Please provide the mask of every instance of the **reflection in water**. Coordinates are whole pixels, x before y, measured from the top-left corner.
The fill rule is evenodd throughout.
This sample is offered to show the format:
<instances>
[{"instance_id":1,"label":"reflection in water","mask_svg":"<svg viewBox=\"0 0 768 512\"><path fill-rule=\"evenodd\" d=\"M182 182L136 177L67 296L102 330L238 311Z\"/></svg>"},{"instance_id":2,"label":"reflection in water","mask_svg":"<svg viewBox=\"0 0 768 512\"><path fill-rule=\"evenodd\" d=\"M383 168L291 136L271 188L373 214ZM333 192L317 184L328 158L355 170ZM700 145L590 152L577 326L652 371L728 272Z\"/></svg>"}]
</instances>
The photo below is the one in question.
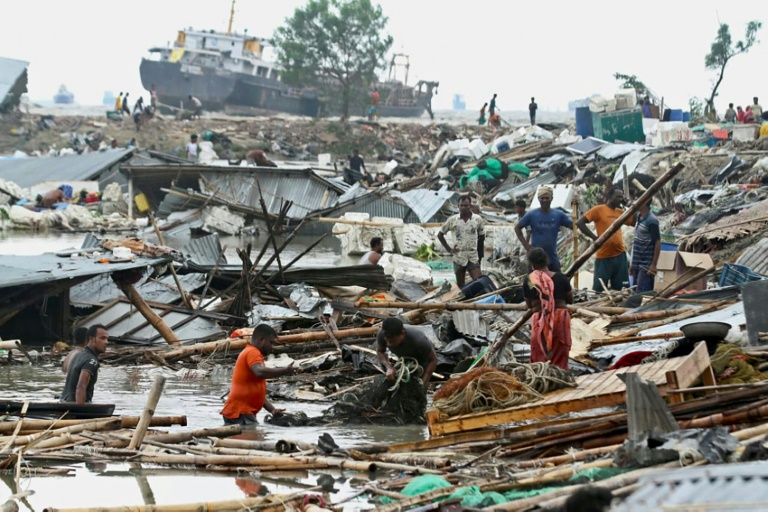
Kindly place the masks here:
<instances>
[{"instance_id":1,"label":"reflection in water","mask_svg":"<svg viewBox=\"0 0 768 512\"><path fill-rule=\"evenodd\" d=\"M22 489L32 489L35 493L28 498L29 510L39 511L48 506L71 507L122 506L141 504L166 504L214 501L244 497L254 492L287 493L322 485L321 475L331 475L335 480L335 491L331 496L335 502L353 494L350 481L342 479L339 471L247 473L221 473L165 468L142 468L137 464L111 464L96 465L75 464L75 477L33 477L22 482ZM116 404L116 415L140 415L155 374L161 371L168 379L155 414L164 416L187 415L188 427L196 429L223 425L219 412L224 404L220 397L230 385L230 371L224 371L207 378L196 380L184 379L169 370L151 366L131 367L101 367L94 395L95 402ZM276 441L280 439L315 443L322 432L328 432L343 449L361 444L416 441L426 438L426 426L393 427L372 426L348 428L336 426L326 428L308 427L284 428L262 423L256 429L245 432L241 437L247 439ZM0 375L0 388L3 398L9 400L54 401L64 385L64 376L58 365L49 364L45 366L14 366L4 368ZM329 404L305 402L280 402L288 412L302 411L311 416L319 416ZM0 475L10 490L14 488L13 478ZM364 504L353 501L346 505L358 511ZM355 478L367 478L364 474Z\"/></svg>"}]
</instances>

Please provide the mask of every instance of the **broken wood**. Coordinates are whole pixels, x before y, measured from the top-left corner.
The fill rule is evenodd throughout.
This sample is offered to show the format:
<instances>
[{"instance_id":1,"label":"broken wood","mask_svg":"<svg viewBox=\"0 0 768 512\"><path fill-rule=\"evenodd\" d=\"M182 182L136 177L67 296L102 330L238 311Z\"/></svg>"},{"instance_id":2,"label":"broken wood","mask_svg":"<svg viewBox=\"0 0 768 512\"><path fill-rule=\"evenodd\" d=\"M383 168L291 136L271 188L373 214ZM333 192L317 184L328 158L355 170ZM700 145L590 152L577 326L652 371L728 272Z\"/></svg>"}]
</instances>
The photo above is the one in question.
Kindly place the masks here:
<instances>
[{"instance_id":1,"label":"broken wood","mask_svg":"<svg viewBox=\"0 0 768 512\"><path fill-rule=\"evenodd\" d=\"M166 341L169 345L181 345L180 340L159 315L152 310L150 306L146 303L134 286L116 279L116 284L141 314L157 331Z\"/></svg>"},{"instance_id":2,"label":"broken wood","mask_svg":"<svg viewBox=\"0 0 768 512\"><path fill-rule=\"evenodd\" d=\"M158 402L163 390L166 379L163 375L156 375L146 403L138 424L129 444L127 449L136 449L140 447L155 411Z\"/></svg>"}]
</instances>

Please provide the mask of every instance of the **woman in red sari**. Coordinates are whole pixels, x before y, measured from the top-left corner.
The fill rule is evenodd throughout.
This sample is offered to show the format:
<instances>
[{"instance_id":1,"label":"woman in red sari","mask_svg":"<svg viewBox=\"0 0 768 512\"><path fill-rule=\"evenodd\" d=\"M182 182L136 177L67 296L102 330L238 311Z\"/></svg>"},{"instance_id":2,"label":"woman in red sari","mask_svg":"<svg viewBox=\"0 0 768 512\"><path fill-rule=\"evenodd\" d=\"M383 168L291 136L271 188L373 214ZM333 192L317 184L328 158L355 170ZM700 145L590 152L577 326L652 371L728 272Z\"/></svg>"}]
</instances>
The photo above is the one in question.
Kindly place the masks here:
<instances>
[{"instance_id":1,"label":"woman in red sari","mask_svg":"<svg viewBox=\"0 0 768 512\"><path fill-rule=\"evenodd\" d=\"M548 270L548 257L544 250L536 247L528 253L528 260L532 270L522 286L527 307L534 309L531 331L531 353L530 362L549 362L564 369L568 369L568 361L571 342L570 314L567 305L573 303L573 294L569 278L561 273L556 273Z\"/></svg>"}]
</instances>

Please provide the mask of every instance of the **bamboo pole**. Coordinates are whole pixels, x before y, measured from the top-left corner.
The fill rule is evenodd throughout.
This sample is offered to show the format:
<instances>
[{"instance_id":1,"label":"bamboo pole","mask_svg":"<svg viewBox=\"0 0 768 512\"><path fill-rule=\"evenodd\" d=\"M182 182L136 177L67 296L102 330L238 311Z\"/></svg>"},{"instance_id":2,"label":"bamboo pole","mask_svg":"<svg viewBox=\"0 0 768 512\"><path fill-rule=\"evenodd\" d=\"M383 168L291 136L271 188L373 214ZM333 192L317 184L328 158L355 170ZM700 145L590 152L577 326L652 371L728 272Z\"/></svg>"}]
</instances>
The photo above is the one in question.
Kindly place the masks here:
<instances>
[{"instance_id":1,"label":"bamboo pole","mask_svg":"<svg viewBox=\"0 0 768 512\"><path fill-rule=\"evenodd\" d=\"M640 341L655 340L676 338L683 337L683 333L679 331L663 333L658 334L641 336L622 336L614 338L602 338L593 340L590 344L590 349L601 346L605 346Z\"/></svg>"},{"instance_id":2,"label":"bamboo pole","mask_svg":"<svg viewBox=\"0 0 768 512\"><path fill-rule=\"evenodd\" d=\"M699 308L687 311L683 313L643 326L632 329L621 333L620 336L625 337L632 336L640 332L669 324L700 315L707 312L719 309L733 302L730 300L721 300Z\"/></svg>"},{"instance_id":3,"label":"bamboo pole","mask_svg":"<svg viewBox=\"0 0 768 512\"><path fill-rule=\"evenodd\" d=\"M187 347L183 347L167 352L163 354L166 359L173 359L192 355L207 354L221 350L241 350L249 343L249 339L238 338L197 344ZM291 335L278 336L275 344L296 343L314 341L328 340L328 334L324 331L316 331ZM338 340L349 338L360 337L365 337L378 334L379 327L344 329L332 332Z\"/></svg>"},{"instance_id":4,"label":"bamboo pole","mask_svg":"<svg viewBox=\"0 0 768 512\"><path fill-rule=\"evenodd\" d=\"M564 272L568 277L572 277L579 268L591 258L604 243L608 241L613 234L620 230L624 223L634 215L644 203L650 200L650 198L685 167L680 163L678 163L661 176L640 196L635 203L631 206L601 235L594 242L578 259L575 259L571 266Z\"/></svg>"},{"instance_id":5,"label":"bamboo pole","mask_svg":"<svg viewBox=\"0 0 768 512\"><path fill-rule=\"evenodd\" d=\"M51 430L47 430L30 435L18 436L14 439L9 439L14 446L27 445L40 438L44 437L53 437L64 434L78 433L87 430L93 431L116 430L120 428L120 421L118 418L112 419L92 420L78 425L69 426ZM0 442L4 441L4 438L0 438Z\"/></svg>"},{"instance_id":6,"label":"bamboo pole","mask_svg":"<svg viewBox=\"0 0 768 512\"><path fill-rule=\"evenodd\" d=\"M681 308L681 309L653 311L642 313L630 314L628 313L615 316L609 321L609 325L615 325L629 323L634 323L665 318L693 310L692 308Z\"/></svg>"},{"instance_id":7,"label":"bamboo pole","mask_svg":"<svg viewBox=\"0 0 768 512\"><path fill-rule=\"evenodd\" d=\"M579 217L578 198L575 193L571 203L572 209L572 217L573 255L574 262L578 258L579 246L579 242L577 222ZM573 277L573 288L579 290L579 276L577 271Z\"/></svg>"},{"instance_id":8,"label":"bamboo pole","mask_svg":"<svg viewBox=\"0 0 768 512\"><path fill-rule=\"evenodd\" d=\"M528 311L527 305L523 303L518 304L500 303L483 304L459 302L399 302L395 301L365 302L358 301L354 307L362 308L385 309L389 308L406 309L445 310L451 311L454 310L477 310L482 311L486 310L505 311ZM629 308L598 306L585 307L580 305L568 305L568 309L576 313L584 312L585 310L598 315L602 314L617 315L625 313L631 309Z\"/></svg>"},{"instance_id":9,"label":"bamboo pole","mask_svg":"<svg viewBox=\"0 0 768 512\"><path fill-rule=\"evenodd\" d=\"M516 323L511 326L503 336L498 341L493 343L482 357L477 362L474 366L476 367L485 366L494 357L503 350L510 338L534 315L534 309L529 309L526 313L521 316Z\"/></svg>"},{"instance_id":10,"label":"bamboo pole","mask_svg":"<svg viewBox=\"0 0 768 512\"><path fill-rule=\"evenodd\" d=\"M169 268L183 303L186 308L192 309L187 296L181 284L172 262L171 261ZM159 242L162 245L166 245L162 233L158 227L156 220L153 213L149 211L149 219L154 229Z\"/></svg>"},{"instance_id":11,"label":"bamboo pole","mask_svg":"<svg viewBox=\"0 0 768 512\"><path fill-rule=\"evenodd\" d=\"M667 298L671 296L687 286L703 278L707 275L715 270L716 266L713 265L696 273L688 278L679 282L675 282L672 287L665 290L658 296L661 298Z\"/></svg>"},{"instance_id":12,"label":"bamboo pole","mask_svg":"<svg viewBox=\"0 0 768 512\"><path fill-rule=\"evenodd\" d=\"M156 314L144 300L133 285L117 281L116 279L116 284L147 321L151 324L165 340L168 344L175 345L181 345L180 340L159 315Z\"/></svg>"},{"instance_id":13,"label":"bamboo pole","mask_svg":"<svg viewBox=\"0 0 768 512\"><path fill-rule=\"evenodd\" d=\"M139 416L123 416L116 418L111 417L100 420L74 420L70 419L60 420L36 420L26 419L14 421L8 421L0 422L0 434L13 432L18 422L23 422L21 430L26 432L33 431L40 431L52 428L59 428L70 427L90 423L94 421L120 420L120 428L133 428L137 426L139 420ZM186 426L187 422L186 416L167 416L165 417L153 417L150 426L153 427Z\"/></svg>"},{"instance_id":14,"label":"bamboo pole","mask_svg":"<svg viewBox=\"0 0 768 512\"><path fill-rule=\"evenodd\" d=\"M537 467L549 465L559 465L571 462L579 462L595 455L602 455L613 452L622 446L621 444L616 444L587 450L579 450L569 454L526 460L515 465L521 469Z\"/></svg>"},{"instance_id":15,"label":"bamboo pole","mask_svg":"<svg viewBox=\"0 0 768 512\"><path fill-rule=\"evenodd\" d=\"M138 424L129 444L127 449L136 449L140 447L153 416L163 390L166 379L163 375L157 375L152 386L146 403Z\"/></svg>"}]
</instances>

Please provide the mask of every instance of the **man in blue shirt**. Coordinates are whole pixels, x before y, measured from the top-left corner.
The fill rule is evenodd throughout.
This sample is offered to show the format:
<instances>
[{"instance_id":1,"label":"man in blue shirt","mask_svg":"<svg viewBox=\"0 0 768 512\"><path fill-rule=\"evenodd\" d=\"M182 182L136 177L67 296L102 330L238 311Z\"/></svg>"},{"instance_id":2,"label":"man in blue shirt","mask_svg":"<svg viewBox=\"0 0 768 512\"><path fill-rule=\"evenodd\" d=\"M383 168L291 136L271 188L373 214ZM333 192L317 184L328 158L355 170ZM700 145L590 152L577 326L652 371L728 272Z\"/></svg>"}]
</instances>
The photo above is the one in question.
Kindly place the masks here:
<instances>
[{"instance_id":1,"label":"man in blue shirt","mask_svg":"<svg viewBox=\"0 0 768 512\"><path fill-rule=\"evenodd\" d=\"M630 274L633 278L637 293L653 291L661 244L659 222L650 210L650 201L641 206L637 220L630 267Z\"/></svg>"},{"instance_id":2,"label":"man in blue shirt","mask_svg":"<svg viewBox=\"0 0 768 512\"><path fill-rule=\"evenodd\" d=\"M557 240L560 227L572 228L573 224L567 214L558 209L551 209L551 204L553 197L553 191L551 187L540 187L537 195L541 208L530 210L520 219L515 227L515 232L526 252L530 252L533 247L541 248L546 252L549 259L549 269L554 272L560 272L560 264L557 252ZM530 228L531 232L530 243L526 238L523 228Z\"/></svg>"}]
</instances>

